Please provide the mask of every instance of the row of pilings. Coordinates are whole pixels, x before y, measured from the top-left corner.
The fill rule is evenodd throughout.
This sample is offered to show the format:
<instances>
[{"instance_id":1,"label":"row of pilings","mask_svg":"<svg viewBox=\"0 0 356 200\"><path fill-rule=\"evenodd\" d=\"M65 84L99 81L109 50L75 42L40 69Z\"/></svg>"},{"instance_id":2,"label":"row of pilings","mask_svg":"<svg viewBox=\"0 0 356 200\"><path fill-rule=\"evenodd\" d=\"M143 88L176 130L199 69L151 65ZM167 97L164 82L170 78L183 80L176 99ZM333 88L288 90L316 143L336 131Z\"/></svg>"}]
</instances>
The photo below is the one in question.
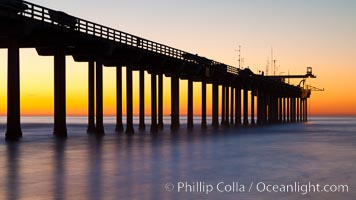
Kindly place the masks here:
<instances>
[{"instance_id":1,"label":"row of pilings","mask_svg":"<svg viewBox=\"0 0 356 200\"><path fill-rule=\"evenodd\" d=\"M303 96L301 88L283 83L261 75L255 75L248 69L240 70L238 74L227 73L227 69L219 70L211 66L202 70L205 73L199 73L199 78L178 72L167 74L150 67L136 67L130 66L126 67L126 126L124 130L122 111L122 66L116 66L117 109L116 114L116 131L131 134L135 133L133 121L133 83L132 74L133 70L139 70L139 130L146 130L144 107L146 106L144 102L144 72L148 70L151 80L151 121L150 130L153 134L164 128L163 119L163 96L168 94L163 94L163 75L171 78L171 123L170 127L173 132L180 128L179 98L182 91L188 91L187 129L193 129L193 81L201 82L202 89L201 100L202 109L201 124L202 128L207 128L207 94L207 84L212 84L212 127L217 128L221 125L225 127L258 125L301 122L307 121L307 97ZM22 137L20 118L20 77L19 46L16 41L11 41L8 46L8 76L7 123L6 140L16 140ZM103 62L91 60L88 64L88 133L94 133L98 135L104 135L103 112ZM54 58L54 126L53 135L60 137L67 137L66 118L66 79L65 75L66 65L66 54L64 48L54 48L53 54ZM179 79L188 79L188 90L180 90ZM219 116L219 103L221 103L221 116ZM221 102L218 101L221 93ZM255 113L255 104L258 109ZM249 105L251 115L249 116Z\"/></svg>"},{"instance_id":2,"label":"row of pilings","mask_svg":"<svg viewBox=\"0 0 356 200\"><path fill-rule=\"evenodd\" d=\"M192 129L194 125L193 114L193 82L200 82L202 87L201 127L205 128L209 126L207 122L207 84L212 84L212 124L213 128L224 127L232 127L299 122L307 121L307 101L311 92L297 86L293 86L272 78L254 74L248 69L241 70L221 63L171 47L82 19L27 2L25 6L19 6L24 10L8 9L2 9L0 13L0 48L8 48L7 121L6 140L17 140L22 137L20 117L20 48L36 48L37 53L42 56L54 56L54 125L53 134L58 137L67 137L66 114L66 56L72 56L75 61L88 63L88 132L101 136L105 134L103 119L103 67L116 67L117 103L116 132L125 132L130 135L135 132L133 121L133 82L132 71L139 71L139 92L140 96L139 111L139 130L147 130L145 123L144 83L145 71L150 74L151 82L151 117L150 132L155 133L164 128L163 115L163 95L171 95L171 116L170 130L175 131L180 128L180 96L183 91L188 93L187 128ZM122 67L126 65L126 126L123 125L122 88ZM163 76L169 77L171 82L170 94L163 93ZM181 89L180 80L188 80L188 89Z\"/></svg>"}]
</instances>

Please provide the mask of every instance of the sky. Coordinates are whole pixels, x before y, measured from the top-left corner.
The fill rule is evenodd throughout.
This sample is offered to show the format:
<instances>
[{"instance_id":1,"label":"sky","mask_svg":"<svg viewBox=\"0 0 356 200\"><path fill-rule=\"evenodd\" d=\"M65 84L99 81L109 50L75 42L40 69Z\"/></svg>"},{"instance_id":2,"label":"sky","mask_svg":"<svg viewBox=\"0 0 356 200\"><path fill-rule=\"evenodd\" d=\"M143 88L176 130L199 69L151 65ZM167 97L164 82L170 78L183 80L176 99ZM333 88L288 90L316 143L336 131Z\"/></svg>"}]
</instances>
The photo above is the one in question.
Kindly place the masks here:
<instances>
[{"instance_id":1,"label":"sky","mask_svg":"<svg viewBox=\"0 0 356 200\"><path fill-rule=\"evenodd\" d=\"M31 2L57 10L64 11L69 14L135 35L234 66L238 66L238 46L241 45L241 55L244 67L248 67L256 73L260 70L266 71L267 60L271 58L271 47L277 67L276 74L305 74L307 66L311 66L318 79L308 79L306 84L312 85L319 88L325 88L325 92L313 92L310 101L310 115L356 115L356 98L354 77L356 73L356 0L300 0L296 1L286 0L182 0L178 1L164 0L139 1L125 0L90 0L82 1L32 0ZM39 57L34 49L22 49L20 54L21 92L21 115L53 115L53 57ZM87 63L75 63L69 55L66 60L67 68L67 115L87 115ZM104 115L115 115L115 68L104 68ZM0 49L0 115L6 115L6 95L7 53L6 49ZM165 115L170 115L170 82L168 78L164 78L165 105L164 110ZM194 83L194 115L200 115L200 83ZM138 73L134 72L134 113L138 115ZM181 114L186 113L186 81L181 81ZM146 77L146 114L150 114L150 81L147 73ZM210 111L211 98L208 98L208 114ZM211 97L211 87L208 85L208 97ZM298 84L300 80L293 80L290 84ZM270 67L269 74L274 73ZM124 98L123 107L127 103ZM125 97L125 86L123 91Z\"/></svg>"}]
</instances>

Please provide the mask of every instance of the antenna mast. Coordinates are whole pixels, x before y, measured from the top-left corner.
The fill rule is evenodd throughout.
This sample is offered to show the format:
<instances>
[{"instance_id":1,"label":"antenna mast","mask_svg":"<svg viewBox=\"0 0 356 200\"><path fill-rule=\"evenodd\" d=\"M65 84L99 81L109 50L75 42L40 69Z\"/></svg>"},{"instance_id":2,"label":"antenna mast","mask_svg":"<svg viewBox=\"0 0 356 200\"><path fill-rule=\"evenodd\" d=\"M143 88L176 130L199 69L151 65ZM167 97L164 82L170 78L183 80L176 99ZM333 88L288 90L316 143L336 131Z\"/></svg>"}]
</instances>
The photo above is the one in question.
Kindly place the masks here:
<instances>
[{"instance_id":1,"label":"antenna mast","mask_svg":"<svg viewBox=\"0 0 356 200\"><path fill-rule=\"evenodd\" d=\"M276 73L276 63L277 59L276 61L273 57L273 47L271 47L271 70L273 70L273 74L275 77Z\"/></svg>"},{"instance_id":2,"label":"antenna mast","mask_svg":"<svg viewBox=\"0 0 356 200\"><path fill-rule=\"evenodd\" d=\"M234 50L237 51L238 51L238 68L241 69L241 46L240 44L238 50Z\"/></svg>"},{"instance_id":3,"label":"antenna mast","mask_svg":"<svg viewBox=\"0 0 356 200\"><path fill-rule=\"evenodd\" d=\"M239 54L238 57L239 69L241 69L241 45L239 45L239 49L238 50Z\"/></svg>"}]
</instances>

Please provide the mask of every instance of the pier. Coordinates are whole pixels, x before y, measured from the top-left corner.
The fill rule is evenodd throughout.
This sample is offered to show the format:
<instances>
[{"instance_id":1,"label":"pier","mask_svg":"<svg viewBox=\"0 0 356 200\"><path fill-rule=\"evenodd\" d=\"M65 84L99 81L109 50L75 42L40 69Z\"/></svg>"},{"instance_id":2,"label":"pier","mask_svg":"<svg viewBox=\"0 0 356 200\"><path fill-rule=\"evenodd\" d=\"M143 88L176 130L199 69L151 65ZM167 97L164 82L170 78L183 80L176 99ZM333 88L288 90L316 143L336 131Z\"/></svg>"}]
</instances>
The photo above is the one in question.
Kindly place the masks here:
<instances>
[{"instance_id":1,"label":"pier","mask_svg":"<svg viewBox=\"0 0 356 200\"><path fill-rule=\"evenodd\" d=\"M133 71L139 71L139 130L144 131L149 129L151 133L156 133L165 128L175 131L181 128L193 129L193 108L194 82L201 83L201 128L211 126L215 128L224 127L233 127L288 123L304 122L308 120L308 99L311 93L310 89L299 86L291 85L282 80L286 77L255 74L249 68L241 69L194 54L117 30L38 5L25 1L0 1L0 47L8 50L7 128L6 133L6 140L17 140L22 137L20 99L20 72L19 54L20 48L35 48L39 56L54 56L54 123L53 134L57 137L63 138L67 137L66 119L66 56L72 56L76 62L84 62L88 64L88 88L82 88L88 90L88 122L87 133L101 136L105 135L103 119L103 67L116 67L116 104L116 131L131 135L135 133L133 121L133 82L132 75ZM188 80L187 127L181 127L180 120L180 80ZM170 127L163 124L163 95L171 95L171 122ZM144 87L145 72L150 73L151 91L151 105L145 105L144 98ZM212 124L207 124L207 84L212 85ZM171 83L170 94L163 94L163 76L170 78ZM145 124L145 106L151 106L151 122L149 126ZM122 92L122 68L126 68L126 96ZM310 70L305 75L289 78L301 78L315 77ZM123 124L122 109L126 109L126 124ZM122 108L122 98L126 98L126 108ZM219 105L221 105L221 114L219 117ZM257 108L255 117L255 104Z\"/></svg>"}]
</instances>

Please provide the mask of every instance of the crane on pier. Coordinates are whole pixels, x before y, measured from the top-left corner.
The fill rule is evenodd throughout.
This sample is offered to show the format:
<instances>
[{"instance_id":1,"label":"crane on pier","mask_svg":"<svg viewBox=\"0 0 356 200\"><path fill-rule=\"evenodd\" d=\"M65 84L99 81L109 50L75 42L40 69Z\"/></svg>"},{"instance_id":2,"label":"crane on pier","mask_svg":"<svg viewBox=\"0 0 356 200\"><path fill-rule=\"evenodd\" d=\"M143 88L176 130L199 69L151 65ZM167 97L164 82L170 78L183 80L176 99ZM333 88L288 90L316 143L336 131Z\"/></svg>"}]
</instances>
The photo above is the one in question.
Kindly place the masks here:
<instances>
[{"instance_id":1,"label":"crane on pier","mask_svg":"<svg viewBox=\"0 0 356 200\"><path fill-rule=\"evenodd\" d=\"M316 78L312 71L312 67L307 67L307 69L306 74L298 75L270 75L266 77L270 77L276 80L278 80L284 82L286 78L290 79L291 78L301 78L303 79L299 82L298 86L304 89L303 92L302 96L305 98L311 97L310 96L311 92L314 91L324 91L324 88L322 89L309 85L306 85L305 87L305 82L307 78Z\"/></svg>"},{"instance_id":2,"label":"crane on pier","mask_svg":"<svg viewBox=\"0 0 356 200\"><path fill-rule=\"evenodd\" d=\"M318 88L310 85L307 85L306 88L307 89L311 91L324 91L324 88L320 89L322 88Z\"/></svg>"},{"instance_id":3,"label":"crane on pier","mask_svg":"<svg viewBox=\"0 0 356 200\"><path fill-rule=\"evenodd\" d=\"M304 78L299 84L298 86L303 88L304 90L302 91L304 91L302 95L302 97L307 98L309 98L311 94L311 92L318 91L316 92L320 92L324 91L324 88L320 89L322 88L319 88L309 85L304 86L305 80ZM303 84L303 86L299 86L301 85L302 82Z\"/></svg>"},{"instance_id":4,"label":"crane on pier","mask_svg":"<svg viewBox=\"0 0 356 200\"><path fill-rule=\"evenodd\" d=\"M305 78L303 79L308 78L315 78L317 77L313 74L312 69L312 67L307 67L307 71L306 74L300 75L271 75L267 76L269 77L277 79L283 80L287 78Z\"/></svg>"}]
</instances>

